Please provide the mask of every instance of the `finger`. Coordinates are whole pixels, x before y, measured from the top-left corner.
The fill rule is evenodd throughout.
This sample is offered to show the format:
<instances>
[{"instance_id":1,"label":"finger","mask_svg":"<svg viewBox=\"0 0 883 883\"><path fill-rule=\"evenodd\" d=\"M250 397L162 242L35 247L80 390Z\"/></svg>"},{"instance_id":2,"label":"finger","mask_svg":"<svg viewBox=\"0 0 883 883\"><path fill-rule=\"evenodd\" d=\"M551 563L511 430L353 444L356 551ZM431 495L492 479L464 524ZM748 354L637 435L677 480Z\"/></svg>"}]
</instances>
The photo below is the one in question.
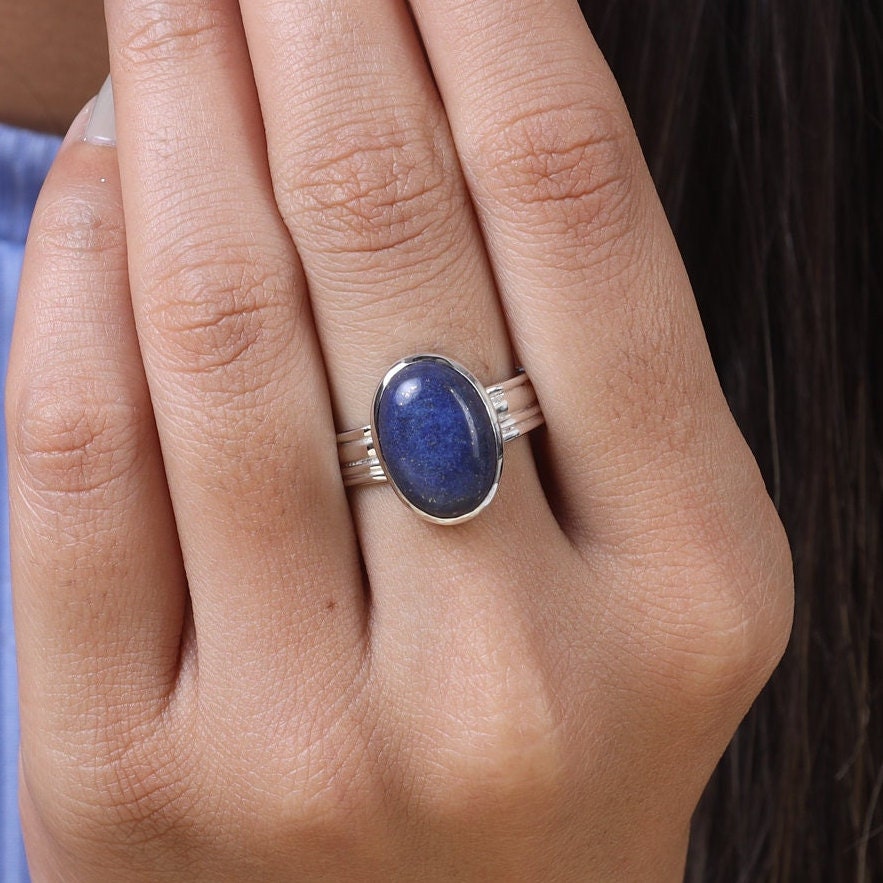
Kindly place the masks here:
<instances>
[{"instance_id":1,"label":"finger","mask_svg":"<svg viewBox=\"0 0 883 883\"><path fill-rule=\"evenodd\" d=\"M301 682L306 664L348 667L359 656L351 651L361 639L363 600L356 546L336 464L327 394L297 256L276 208L268 172L263 130L236 1L218 0L196 4L182 0L127 0L108 4L108 22L115 90L135 314L193 600L201 673L208 672L213 683L238 691L245 672L277 685L286 676ZM237 665L230 666L231 648L237 653Z\"/></svg>"},{"instance_id":2,"label":"finger","mask_svg":"<svg viewBox=\"0 0 883 883\"><path fill-rule=\"evenodd\" d=\"M367 424L376 386L390 364L416 352L439 352L466 365L485 385L511 377L513 356L489 265L461 174L443 110L405 3L395 0L367 4L353 0L324 0L314 3L252 1L241 4L266 125L277 200L303 260L340 428L346 430ZM498 556L503 524L518 532L523 524L514 514L525 509L547 514L527 444L519 441L507 447L502 492L481 518L459 527L457 542L420 522L386 488L352 492L362 544L374 588L373 602L401 611L414 601L413 574L426 581L453 555L459 569L465 542L475 565ZM433 594L442 608L451 602L443 581L433 580ZM410 549L408 556L390 554L391 543ZM410 599L394 598L397 588L408 591ZM469 604L467 592L458 601Z\"/></svg>"},{"instance_id":3,"label":"finger","mask_svg":"<svg viewBox=\"0 0 883 883\"><path fill-rule=\"evenodd\" d=\"M613 77L573 0L526 0L472 4L414 1L414 7L484 230L518 350L534 380L549 426L548 438L562 514L576 534L597 538L608 529L610 543L622 542L621 521L602 515L612 506L651 513L654 500L672 502L659 483L669 478L683 489L686 470L710 466L701 476L713 483L722 477L719 459L712 467L710 451L738 452L737 472L751 463L720 392L688 280ZM651 494L636 499L635 489L643 484Z\"/></svg>"},{"instance_id":4,"label":"finger","mask_svg":"<svg viewBox=\"0 0 883 883\"><path fill-rule=\"evenodd\" d=\"M497 303L492 280L441 107L404 4L398 0L367 4L340 0L276 3L255 0L242 4L268 133L269 148L279 202L304 262L340 420L348 426L363 423L380 373L416 347L434 347L461 359L490 382L512 371L507 333ZM321 26L322 40L314 39Z\"/></svg>"},{"instance_id":5,"label":"finger","mask_svg":"<svg viewBox=\"0 0 883 883\"><path fill-rule=\"evenodd\" d=\"M81 141L88 109L75 123L47 179L34 215L25 257L7 383L6 409L9 444L10 536L23 730L38 737L26 740L27 745L76 745L80 738L95 738L82 721L99 720L125 705L135 726L142 715L154 715L176 684L186 600L185 578L130 307L124 230L116 151Z\"/></svg>"},{"instance_id":6,"label":"finger","mask_svg":"<svg viewBox=\"0 0 883 883\"><path fill-rule=\"evenodd\" d=\"M412 4L443 99L468 185L476 205L516 345L535 384L547 421L548 459L557 512L605 592L587 591L578 579L561 588L542 622L544 652L557 668L562 697L584 697L563 707L566 719L602 721L604 712L642 718L649 744L671 745L673 732L686 733L708 769L778 659L790 627L791 599L787 543L754 461L729 412L714 371L690 286L615 81L573 0L525 0L470 3L415 0ZM571 648L590 644L590 653L574 655ZM640 703L622 703L624 695L642 696Z\"/></svg>"}]
</instances>

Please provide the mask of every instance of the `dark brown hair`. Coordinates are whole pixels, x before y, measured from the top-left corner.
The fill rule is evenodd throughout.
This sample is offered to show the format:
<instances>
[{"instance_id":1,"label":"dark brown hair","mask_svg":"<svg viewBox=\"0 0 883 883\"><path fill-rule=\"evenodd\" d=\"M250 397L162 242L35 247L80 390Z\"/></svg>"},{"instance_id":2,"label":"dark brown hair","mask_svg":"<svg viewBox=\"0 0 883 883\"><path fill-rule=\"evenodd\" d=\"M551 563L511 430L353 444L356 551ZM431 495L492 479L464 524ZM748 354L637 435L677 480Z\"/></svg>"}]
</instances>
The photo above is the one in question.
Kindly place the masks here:
<instances>
[{"instance_id":1,"label":"dark brown hair","mask_svg":"<svg viewBox=\"0 0 883 883\"><path fill-rule=\"evenodd\" d=\"M721 381L736 417L755 453L790 536L795 560L797 605L794 633L786 657L733 741L696 814L687 879L707 883L723 881L824 883L883 880L883 427L883 295L883 2L875 0L583 0L583 10L620 83L691 275Z\"/></svg>"}]
</instances>

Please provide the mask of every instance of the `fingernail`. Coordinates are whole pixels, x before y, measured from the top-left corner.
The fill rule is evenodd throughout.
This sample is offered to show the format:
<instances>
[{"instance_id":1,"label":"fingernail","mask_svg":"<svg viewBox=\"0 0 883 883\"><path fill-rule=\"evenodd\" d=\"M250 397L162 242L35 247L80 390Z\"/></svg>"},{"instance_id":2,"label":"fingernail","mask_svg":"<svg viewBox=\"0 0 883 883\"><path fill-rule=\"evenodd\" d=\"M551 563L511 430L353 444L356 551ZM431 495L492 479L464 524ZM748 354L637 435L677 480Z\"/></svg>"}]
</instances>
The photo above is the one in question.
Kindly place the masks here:
<instances>
[{"instance_id":1,"label":"fingernail","mask_svg":"<svg viewBox=\"0 0 883 883\"><path fill-rule=\"evenodd\" d=\"M108 76L101 88L92 108L91 115L83 139L87 143L104 146L116 146L116 138L115 113L112 84L110 76Z\"/></svg>"},{"instance_id":2,"label":"fingernail","mask_svg":"<svg viewBox=\"0 0 883 883\"><path fill-rule=\"evenodd\" d=\"M61 144L62 149L66 147L73 141L84 141L86 127L91 114L92 107L94 106L95 98L93 98L82 108L72 122Z\"/></svg>"}]
</instances>

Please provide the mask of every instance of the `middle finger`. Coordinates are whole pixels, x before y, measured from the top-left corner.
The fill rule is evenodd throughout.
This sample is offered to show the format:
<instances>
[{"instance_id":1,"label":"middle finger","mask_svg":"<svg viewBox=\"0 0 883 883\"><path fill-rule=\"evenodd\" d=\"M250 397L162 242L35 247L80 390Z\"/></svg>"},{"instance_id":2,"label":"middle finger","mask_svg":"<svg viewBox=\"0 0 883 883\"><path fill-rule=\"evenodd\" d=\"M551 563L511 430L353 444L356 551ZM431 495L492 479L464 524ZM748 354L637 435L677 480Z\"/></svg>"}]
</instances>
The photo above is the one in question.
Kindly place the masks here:
<instances>
[{"instance_id":1,"label":"middle finger","mask_svg":"<svg viewBox=\"0 0 883 883\"><path fill-rule=\"evenodd\" d=\"M506 380L513 370L513 356L491 269L461 171L446 116L406 4L400 0L322 0L318 2L247 0L241 6L265 122L276 197L304 264L340 431L367 424L374 389L389 365L416 352L439 352L464 364L484 385ZM525 524L515 513L537 510L542 497L527 444L520 441L506 447L507 464L499 497L483 516L454 532L422 524L388 491L367 488L352 495L370 577L389 586L414 583L414 572L404 577L400 568L413 566L425 573L425 549L431 554L435 587L448 549L453 566L461 568L465 537L485 539L468 545L475 564L484 553L498 557L502 525ZM390 540L420 552L406 558L391 554Z\"/></svg>"}]
</instances>

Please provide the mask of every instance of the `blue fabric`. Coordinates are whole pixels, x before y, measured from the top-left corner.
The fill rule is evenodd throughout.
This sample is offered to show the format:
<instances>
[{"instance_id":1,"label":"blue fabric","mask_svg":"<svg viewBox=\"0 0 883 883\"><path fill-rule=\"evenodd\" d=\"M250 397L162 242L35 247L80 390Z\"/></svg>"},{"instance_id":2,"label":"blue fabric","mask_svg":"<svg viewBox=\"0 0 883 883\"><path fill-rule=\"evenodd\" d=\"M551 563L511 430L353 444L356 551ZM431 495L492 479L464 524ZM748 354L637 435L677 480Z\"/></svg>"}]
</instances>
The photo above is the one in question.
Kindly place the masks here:
<instances>
[{"instance_id":1,"label":"blue fabric","mask_svg":"<svg viewBox=\"0 0 883 883\"><path fill-rule=\"evenodd\" d=\"M5 378L14 310L25 240L34 205L44 178L60 144L59 138L19 130L0 124L0 360ZM0 489L3 499L0 529L0 573L2 580L0 591L0 882L5 883L21 883L29 880L21 839L17 800L18 708L10 585L5 427L4 423L0 437L2 464L0 468Z\"/></svg>"}]
</instances>

